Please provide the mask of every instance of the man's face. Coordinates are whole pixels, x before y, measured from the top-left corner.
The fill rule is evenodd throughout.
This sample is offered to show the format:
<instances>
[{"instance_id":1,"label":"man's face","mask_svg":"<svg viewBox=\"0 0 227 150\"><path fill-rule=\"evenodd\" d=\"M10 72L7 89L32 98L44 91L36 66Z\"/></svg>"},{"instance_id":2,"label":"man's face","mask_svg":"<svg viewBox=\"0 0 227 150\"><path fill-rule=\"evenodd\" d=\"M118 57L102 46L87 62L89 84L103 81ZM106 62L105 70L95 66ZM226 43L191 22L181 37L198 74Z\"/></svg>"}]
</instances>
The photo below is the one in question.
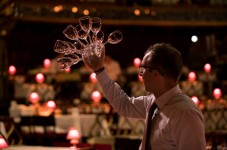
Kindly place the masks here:
<instances>
[{"instance_id":1,"label":"man's face","mask_svg":"<svg viewBox=\"0 0 227 150\"><path fill-rule=\"evenodd\" d=\"M152 67L150 62L152 61L152 56L151 52L150 52L146 54L143 59L141 63L140 68L139 74L143 79L144 84L146 92L147 91L153 93L154 85L155 85L154 78L155 80L154 71L155 69Z\"/></svg>"}]
</instances>

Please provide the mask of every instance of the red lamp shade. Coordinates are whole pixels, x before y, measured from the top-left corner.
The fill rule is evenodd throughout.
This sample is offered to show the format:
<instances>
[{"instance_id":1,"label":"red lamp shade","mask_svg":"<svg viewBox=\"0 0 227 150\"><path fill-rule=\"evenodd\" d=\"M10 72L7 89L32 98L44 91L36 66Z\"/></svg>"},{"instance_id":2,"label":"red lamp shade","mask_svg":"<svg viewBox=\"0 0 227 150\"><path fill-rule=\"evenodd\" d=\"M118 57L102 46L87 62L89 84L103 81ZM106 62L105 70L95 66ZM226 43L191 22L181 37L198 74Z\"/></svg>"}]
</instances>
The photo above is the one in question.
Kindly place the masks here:
<instances>
[{"instance_id":1,"label":"red lamp shade","mask_svg":"<svg viewBox=\"0 0 227 150\"><path fill-rule=\"evenodd\" d=\"M56 108L56 104L53 100L49 100L47 103L47 107L51 109L55 109Z\"/></svg>"},{"instance_id":2,"label":"red lamp shade","mask_svg":"<svg viewBox=\"0 0 227 150\"><path fill-rule=\"evenodd\" d=\"M204 65L204 70L207 74L208 73L210 72L212 68L210 64L208 63Z\"/></svg>"},{"instance_id":3,"label":"red lamp shade","mask_svg":"<svg viewBox=\"0 0 227 150\"><path fill-rule=\"evenodd\" d=\"M77 129L75 128L70 128L69 130L66 138L69 140L75 139L79 139L80 137L80 135Z\"/></svg>"},{"instance_id":4,"label":"red lamp shade","mask_svg":"<svg viewBox=\"0 0 227 150\"><path fill-rule=\"evenodd\" d=\"M36 82L39 83L43 83L45 79L44 75L42 73L38 73L36 76Z\"/></svg>"},{"instance_id":5,"label":"red lamp shade","mask_svg":"<svg viewBox=\"0 0 227 150\"><path fill-rule=\"evenodd\" d=\"M98 91L93 91L91 95L91 99L96 103L99 103L102 98L102 96L100 92Z\"/></svg>"},{"instance_id":6,"label":"red lamp shade","mask_svg":"<svg viewBox=\"0 0 227 150\"><path fill-rule=\"evenodd\" d=\"M97 81L96 74L95 73L91 73L90 75L90 79L92 83L93 82L96 83Z\"/></svg>"},{"instance_id":7,"label":"red lamp shade","mask_svg":"<svg viewBox=\"0 0 227 150\"><path fill-rule=\"evenodd\" d=\"M29 101L34 104L38 102L39 102L40 98L39 94L35 92L32 92L29 97Z\"/></svg>"},{"instance_id":8,"label":"red lamp shade","mask_svg":"<svg viewBox=\"0 0 227 150\"><path fill-rule=\"evenodd\" d=\"M215 88L213 92L213 95L215 99L220 99L222 95L222 93L220 89L219 88Z\"/></svg>"},{"instance_id":9,"label":"red lamp shade","mask_svg":"<svg viewBox=\"0 0 227 150\"><path fill-rule=\"evenodd\" d=\"M44 59L43 64L44 68L48 69L49 67L50 69L51 64L51 60L49 59Z\"/></svg>"},{"instance_id":10,"label":"red lamp shade","mask_svg":"<svg viewBox=\"0 0 227 150\"><path fill-rule=\"evenodd\" d=\"M71 69L70 68L66 68L64 71L67 73L70 73L71 71Z\"/></svg>"},{"instance_id":11,"label":"red lamp shade","mask_svg":"<svg viewBox=\"0 0 227 150\"><path fill-rule=\"evenodd\" d=\"M141 62L140 58L135 58L133 62L133 63L135 67L140 67L138 66L142 63Z\"/></svg>"},{"instance_id":12,"label":"red lamp shade","mask_svg":"<svg viewBox=\"0 0 227 150\"><path fill-rule=\"evenodd\" d=\"M14 66L9 66L8 72L10 75L14 75L16 72L16 67Z\"/></svg>"},{"instance_id":13,"label":"red lamp shade","mask_svg":"<svg viewBox=\"0 0 227 150\"><path fill-rule=\"evenodd\" d=\"M3 137L3 136L0 135L0 149L4 148L8 148L8 145Z\"/></svg>"},{"instance_id":14,"label":"red lamp shade","mask_svg":"<svg viewBox=\"0 0 227 150\"><path fill-rule=\"evenodd\" d=\"M191 97L191 98L196 105L200 104L199 103L199 101L198 97L194 96Z\"/></svg>"},{"instance_id":15,"label":"red lamp shade","mask_svg":"<svg viewBox=\"0 0 227 150\"><path fill-rule=\"evenodd\" d=\"M142 82L143 80L142 75L141 77L138 73L138 80Z\"/></svg>"},{"instance_id":16,"label":"red lamp shade","mask_svg":"<svg viewBox=\"0 0 227 150\"><path fill-rule=\"evenodd\" d=\"M190 72L188 75L188 80L191 81L195 81L196 80L196 76L195 72Z\"/></svg>"}]
</instances>

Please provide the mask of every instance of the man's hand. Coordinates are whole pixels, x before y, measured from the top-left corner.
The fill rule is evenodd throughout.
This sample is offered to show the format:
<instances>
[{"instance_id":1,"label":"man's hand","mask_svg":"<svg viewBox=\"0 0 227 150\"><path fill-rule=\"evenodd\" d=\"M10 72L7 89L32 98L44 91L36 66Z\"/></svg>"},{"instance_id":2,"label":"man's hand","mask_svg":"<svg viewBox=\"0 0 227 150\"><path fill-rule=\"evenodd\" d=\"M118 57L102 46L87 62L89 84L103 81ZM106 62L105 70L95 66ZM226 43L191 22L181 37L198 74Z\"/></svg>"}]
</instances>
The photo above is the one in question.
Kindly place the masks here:
<instances>
[{"instance_id":1,"label":"man's hand","mask_svg":"<svg viewBox=\"0 0 227 150\"><path fill-rule=\"evenodd\" d=\"M95 49L88 49L88 51L83 54L83 59L85 64L86 64L94 71L96 71L104 67L105 50L105 46L103 46L100 53L101 53L99 58L99 56L97 56L97 55L94 50Z\"/></svg>"}]
</instances>

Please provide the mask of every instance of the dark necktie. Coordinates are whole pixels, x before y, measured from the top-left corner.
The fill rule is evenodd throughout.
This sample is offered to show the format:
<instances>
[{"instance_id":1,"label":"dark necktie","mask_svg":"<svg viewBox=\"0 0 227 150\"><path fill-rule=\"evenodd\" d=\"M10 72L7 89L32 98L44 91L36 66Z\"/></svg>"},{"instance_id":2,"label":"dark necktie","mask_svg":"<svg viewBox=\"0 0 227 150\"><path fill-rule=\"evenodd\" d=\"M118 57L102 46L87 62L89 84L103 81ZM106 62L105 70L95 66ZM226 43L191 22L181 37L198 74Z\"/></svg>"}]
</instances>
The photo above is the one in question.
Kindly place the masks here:
<instances>
[{"instance_id":1,"label":"dark necktie","mask_svg":"<svg viewBox=\"0 0 227 150\"><path fill-rule=\"evenodd\" d=\"M145 145L145 150L151 150L150 145L150 139L151 127L153 118L152 117L156 108L157 108L157 104L154 102L150 108L148 115L147 122L146 134Z\"/></svg>"}]
</instances>

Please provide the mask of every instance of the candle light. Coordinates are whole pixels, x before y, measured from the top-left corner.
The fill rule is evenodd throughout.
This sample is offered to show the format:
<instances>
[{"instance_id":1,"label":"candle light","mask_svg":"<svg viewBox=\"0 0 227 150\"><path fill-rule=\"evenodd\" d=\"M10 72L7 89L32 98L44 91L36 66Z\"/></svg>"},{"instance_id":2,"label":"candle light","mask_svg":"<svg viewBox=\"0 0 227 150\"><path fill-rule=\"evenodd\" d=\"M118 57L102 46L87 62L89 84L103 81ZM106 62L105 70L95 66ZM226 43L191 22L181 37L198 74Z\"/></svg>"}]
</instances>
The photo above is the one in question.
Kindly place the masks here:
<instances>
[{"instance_id":1,"label":"candle light","mask_svg":"<svg viewBox=\"0 0 227 150\"><path fill-rule=\"evenodd\" d=\"M215 88L213 92L213 95L215 99L220 99L222 95L222 93L220 89L219 88Z\"/></svg>"},{"instance_id":2,"label":"candle light","mask_svg":"<svg viewBox=\"0 0 227 150\"><path fill-rule=\"evenodd\" d=\"M142 63L141 62L140 58L135 58L133 62L133 63L135 67L140 67L138 66Z\"/></svg>"},{"instance_id":3,"label":"candle light","mask_svg":"<svg viewBox=\"0 0 227 150\"><path fill-rule=\"evenodd\" d=\"M190 72L188 75L189 82L190 81L195 81L196 80L196 76L195 72Z\"/></svg>"},{"instance_id":4,"label":"candle light","mask_svg":"<svg viewBox=\"0 0 227 150\"><path fill-rule=\"evenodd\" d=\"M16 67L12 65L10 66L9 67L8 72L10 75L14 75L16 72Z\"/></svg>"},{"instance_id":5,"label":"candle light","mask_svg":"<svg viewBox=\"0 0 227 150\"><path fill-rule=\"evenodd\" d=\"M66 68L64 71L67 73L70 73L71 71L71 69L70 68Z\"/></svg>"},{"instance_id":6,"label":"candle light","mask_svg":"<svg viewBox=\"0 0 227 150\"><path fill-rule=\"evenodd\" d=\"M43 64L44 68L48 69L49 67L50 69L51 64L51 60L49 59L44 59Z\"/></svg>"},{"instance_id":7,"label":"candle light","mask_svg":"<svg viewBox=\"0 0 227 150\"><path fill-rule=\"evenodd\" d=\"M204 66L204 70L206 73L210 73L210 72L212 68L210 64L208 63L207 62Z\"/></svg>"},{"instance_id":8,"label":"candle light","mask_svg":"<svg viewBox=\"0 0 227 150\"><path fill-rule=\"evenodd\" d=\"M42 73L38 73L36 76L36 82L39 83L43 83L45 79L44 75Z\"/></svg>"}]
</instances>

